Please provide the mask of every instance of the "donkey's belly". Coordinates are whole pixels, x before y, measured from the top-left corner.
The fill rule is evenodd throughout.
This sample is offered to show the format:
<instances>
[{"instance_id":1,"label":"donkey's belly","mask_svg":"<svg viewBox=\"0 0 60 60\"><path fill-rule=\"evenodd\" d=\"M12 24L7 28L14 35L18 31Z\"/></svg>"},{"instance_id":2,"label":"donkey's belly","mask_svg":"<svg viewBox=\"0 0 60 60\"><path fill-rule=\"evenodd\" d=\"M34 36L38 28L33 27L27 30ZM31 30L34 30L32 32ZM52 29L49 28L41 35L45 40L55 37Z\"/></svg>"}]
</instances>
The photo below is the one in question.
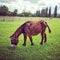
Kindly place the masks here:
<instances>
[{"instance_id":1,"label":"donkey's belly","mask_svg":"<svg viewBox=\"0 0 60 60\"><path fill-rule=\"evenodd\" d=\"M34 33L30 34L30 35L34 36L40 34L38 33Z\"/></svg>"},{"instance_id":2,"label":"donkey's belly","mask_svg":"<svg viewBox=\"0 0 60 60\"><path fill-rule=\"evenodd\" d=\"M42 32L41 31L40 29L30 29L32 30L26 29L28 30L25 30L27 35L33 35L31 36L37 35Z\"/></svg>"},{"instance_id":3,"label":"donkey's belly","mask_svg":"<svg viewBox=\"0 0 60 60\"><path fill-rule=\"evenodd\" d=\"M36 30L37 31L33 30L35 31L30 31L30 34L34 36L35 35L37 35L42 31L38 30L40 31Z\"/></svg>"}]
</instances>

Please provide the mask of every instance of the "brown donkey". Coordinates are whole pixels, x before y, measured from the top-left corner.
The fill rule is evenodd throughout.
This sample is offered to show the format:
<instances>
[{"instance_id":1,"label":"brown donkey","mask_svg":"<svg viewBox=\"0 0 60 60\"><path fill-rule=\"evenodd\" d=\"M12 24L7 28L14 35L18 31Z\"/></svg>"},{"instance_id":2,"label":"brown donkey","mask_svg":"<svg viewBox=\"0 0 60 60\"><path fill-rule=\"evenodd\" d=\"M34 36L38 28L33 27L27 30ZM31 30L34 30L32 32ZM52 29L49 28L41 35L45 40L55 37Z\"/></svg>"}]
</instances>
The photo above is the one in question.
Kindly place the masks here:
<instances>
[{"instance_id":1,"label":"brown donkey","mask_svg":"<svg viewBox=\"0 0 60 60\"><path fill-rule=\"evenodd\" d=\"M15 47L18 43L19 40L18 39L19 35L22 34L24 35L24 41L23 46L27 45L26 44L27 36L28 36L31 42L31 45L34 45L32 38L32 36L42 33L41 34L42 39L40 44L43 44L44 41L45 43L47 39L45 31L47 26L50 34L51 32L51 31L47 23L48 22L46 22L42 20L40 21L28 21L21 25L10 38L11 38L11 45L12 43L11 47Z\"/></svg>"}]
</instances>

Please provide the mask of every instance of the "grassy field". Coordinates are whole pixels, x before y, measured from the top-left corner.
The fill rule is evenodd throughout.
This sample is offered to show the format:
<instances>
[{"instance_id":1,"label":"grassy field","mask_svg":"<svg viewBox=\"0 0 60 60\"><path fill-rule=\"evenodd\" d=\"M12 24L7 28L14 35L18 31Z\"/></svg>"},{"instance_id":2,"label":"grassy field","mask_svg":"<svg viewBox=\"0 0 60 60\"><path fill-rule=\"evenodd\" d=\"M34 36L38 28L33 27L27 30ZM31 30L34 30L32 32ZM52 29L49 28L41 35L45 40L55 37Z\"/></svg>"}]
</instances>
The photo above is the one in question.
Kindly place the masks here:
<instances>
[{"instance_id":1,"label":"grassy field","mask_svg":"<svg viewBox=\"0 0 60 60\"><path fill-rule=\"evenodd\" d=\"M0 60L60 60L60 19L58 18L51 18L53 19L43 18L46 20L52 31L52 32L50 35L47 28L46 30L47 36L47 43L46 43L42 45L39 44L41 40L41 36L40 35L34 36L33 37L34 46L31 46L30 44L29 37L27 40L27 44L24 48L24 46L22 46L23 42L23 36L22 34L19 38L19 43L16 48L17 49L13 49L9 48L11 44L10 42L10 38L9 38L19 26L25 22L25 20L16 21L12 22L13 21L6 21L8 22L4 21L6 22L0 21ZM37 20L41 18L32 18L32 20L36 19Z\"/></svg>"}]
</instances>

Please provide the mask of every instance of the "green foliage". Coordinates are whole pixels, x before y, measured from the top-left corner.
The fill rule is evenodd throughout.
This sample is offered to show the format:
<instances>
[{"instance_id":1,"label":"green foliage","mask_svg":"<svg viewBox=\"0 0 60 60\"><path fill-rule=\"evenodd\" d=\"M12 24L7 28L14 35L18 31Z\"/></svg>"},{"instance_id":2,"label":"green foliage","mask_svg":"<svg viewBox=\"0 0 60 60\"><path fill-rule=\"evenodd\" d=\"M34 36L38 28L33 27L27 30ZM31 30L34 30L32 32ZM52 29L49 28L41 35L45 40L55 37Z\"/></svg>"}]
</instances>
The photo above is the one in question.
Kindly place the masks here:
<instances>
[{"instance_id":1,"label":"green foliage","mask_svg":"<svg viewBox=\"0 0 60 60\"><path fill-rule=\"evenodd\" d=\"M36 11L36 16L39 17L40 17L40 10Z\"/></svg>"},{"instance_id":2,"label":"green foliage","mask_svg":"<svg viewBox=\"0 0 60 60\"><path fill-rule=\"evenodd\" d=\"M48 17L48 8L47 6L46 11L45 17Z\"/></svg>"},{"instance_id":3,"label":"green foliage","mask_svg":"<svg viewBox=\"0 0 60 60\"><path fill-rule=\"evenodd\" d=\"M35 45L33 46L30 45L29 37L27 40L27 44L24 48L24 46L22 46L23 42L23 36L22 34L19 38L19 43L16 48L17 49L11 49L10 47L11 43L10 42L10 38L9 38L15 31L19 26L25 22L25 20L16 21L15 23L15 21L13 22L9 21L11 22L1 22L0 20L0 60L60 60L60 20L59 22L60 19L56 18L49 19L51 18L47 19L48 18L45 19L44 17L45 21L47 21L47 22L50 27L52 31L50 35L48 32L48 29L46 29L47 39L47 43L46 43L42 45L39 44L41 40L41 36L39 35L33 36L33 40ZM34 16L33 21L35 18ZM37 17L36 19L38 19Z\"/></svg>"},{"instance_id":4,"label":"green foliage","mask_svg":"<svg viewBox=\"0 0 60 60\"><path fill-rule=\"evenodd\" d=\"M54 17L57 17L57 4L55 7L54 13Z\"/></svg>"},{"instance_id":5,"label":"green foliage","mask_svg":"<svg viewBox=\"0 0 60 60\"><path fill-rule=\"evenodd\" d=\"M0 6L0 16L16 16L17 14L17 10L16 8L13 12L9 11L9 8L7 6L3 5L4 6Z\"/></svg>"},{"instance_id":6,"label":"green foliage","mask_svg":"<svg viewBox=\"0 0 60 60\"><path fill-rule=\"evenodd\" d=\"M17 9L15 9L12 13L11 11L11 16L17 16Z\"/></svg>"},{"instance_id":7,"label":"green foliage","mask_svg":"<svg viewBox=\"0 0 60 60\"><path fill-rule=\"evenodd\" d=\"M51 17L51 6L49 9L49 17Z\"/></svg>"},{"instance_id":8,"label":"green foliage","mask_svg":"<svg viewBox=\"0 0 60 60\"><path fill-rule=\"evenodd\" d=\"M8 13L8 6L7 8L4 4L4 6L0 6L0 15L2 16L6 16Z\"/></svg>"},{"instance_id":9,"label":"green foliage","mask_svg":"<svg viewBox=\"0 0 60 60\"><path fill-rule=\"evenodd\" d=\"M31 11L30 12L25 11L25 9L23 10L23 12L20 13L17 13L18 11L16 8L13 12L9 11L9 8L7 6L3 5L3 6L0 6L0 16L20 16L20 17L59 17L60 18L60 14L57 14L58 11L57 11L57 5L55 6L55 9L54 9L54 14L51 14L51 6L48 11L48 7L44 8L42 10L37 10L35 13L31 13ZM49 12L48 12L49 11Z\"/></svg>"},{"instance_id":10,"label":"green foliage","mask_svg":"<svg viewBox=\"0 0 60 60\"><path fill-rule=\"evenodd\" d=\"M41 12L41 16L43 16L44 17L46 12L45 9L42 9Z\"/></svg>"},{"instance_id":11,"label":"green foliage","mask_svg":"<svg viewBox=\"0 0 60 60\"><path fill-rule=\"evenodd\" d=\"M28 17L32 16L32 13L30 12L23 12L20 14L24 17Z\"/></svg>"}]
</instances>

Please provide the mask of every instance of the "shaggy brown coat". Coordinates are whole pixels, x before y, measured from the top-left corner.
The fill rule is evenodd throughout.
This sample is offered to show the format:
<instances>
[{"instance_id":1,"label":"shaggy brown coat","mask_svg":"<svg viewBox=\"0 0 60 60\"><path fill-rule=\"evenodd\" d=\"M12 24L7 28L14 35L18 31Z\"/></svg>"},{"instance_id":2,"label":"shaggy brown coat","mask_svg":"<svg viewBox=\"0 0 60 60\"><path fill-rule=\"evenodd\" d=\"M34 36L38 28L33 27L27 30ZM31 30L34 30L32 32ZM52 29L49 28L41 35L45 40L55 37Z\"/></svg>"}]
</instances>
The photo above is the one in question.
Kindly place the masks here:
<instances>
[{"instance_id":1,"label":"shaggy brown coat","mask_svg":"<svg viewBox=\"0 0 60 60\"><path fill-rule=\"evenodd\" d=\"M51 32L51 31L47 23L48 22L46 22L42 20L40 21L28 21L21 25L10 38L11 38L11 44L13 44L17 45L18 43L18 38L20 34L23 34L24 36L24 41L23 45L25 46L26 44L27 36L28 36L31 42L31 45L35 45L34 44L32 40L32 36L39 34L41 34L42 39L40 44L43 44L43 40L45 43L47 39L45 31L47 26L50 34Z\"/></svg>"}]
</instances>

